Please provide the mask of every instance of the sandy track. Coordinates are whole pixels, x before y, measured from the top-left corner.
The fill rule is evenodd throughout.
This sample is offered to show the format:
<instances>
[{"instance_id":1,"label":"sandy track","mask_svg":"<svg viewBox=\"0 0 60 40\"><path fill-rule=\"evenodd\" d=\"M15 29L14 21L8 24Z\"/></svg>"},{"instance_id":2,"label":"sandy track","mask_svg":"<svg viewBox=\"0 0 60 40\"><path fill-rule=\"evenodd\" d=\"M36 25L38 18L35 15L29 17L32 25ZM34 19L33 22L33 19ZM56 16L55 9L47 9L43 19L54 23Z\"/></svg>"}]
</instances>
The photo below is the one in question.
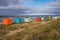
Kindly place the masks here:
<instances>
[{"instance_id":1,"label":"sandy track","mask_svg":"<svg viewBox=\"0 0 60 40\"><path fill-rule=\"evenodd\" d=\"M8 37L15 34L15 33L20 32L25 30L25 28L20 29L16 30L10 32L3 37Z\"/></svg>"}]
</instances>

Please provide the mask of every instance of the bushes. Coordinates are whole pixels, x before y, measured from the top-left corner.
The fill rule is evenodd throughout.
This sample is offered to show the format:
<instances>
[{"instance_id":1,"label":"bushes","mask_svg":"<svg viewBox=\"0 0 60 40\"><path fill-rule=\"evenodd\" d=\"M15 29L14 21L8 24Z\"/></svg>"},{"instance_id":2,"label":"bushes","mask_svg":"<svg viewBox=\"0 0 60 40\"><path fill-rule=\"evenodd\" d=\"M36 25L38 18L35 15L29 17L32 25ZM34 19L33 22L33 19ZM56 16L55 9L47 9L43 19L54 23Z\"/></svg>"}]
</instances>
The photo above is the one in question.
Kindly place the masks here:
<instances>
[{"instance_id":1,"label":"bushes","mask_svg":"<svg viewBox=\"0 0 60 40\"><path fill-rule=\"evenodd\" d=\"M0 30L1 30L5 29L4 25L0 25Z\"/></svg>"},{"instance_id":2,"label":"bushes","mask_svg":"<svg viewBox=\"0 0 60 40\"><path fill-rule=\"evenodd\" d=\"M2 25L0 25L0 36L5 35L7 33L6 28Z\"/></svg>"},{"instance_id":3,"label":"bushes","mask_svg":"<svg viewBox=\"0 0 60 40\"><path fill-rule=\"evenodd\" d=\"M0 37L6 36L4 35L7 34L7 31L5 30L1 30L0 33Z\"/></svg>"}]
</instances>

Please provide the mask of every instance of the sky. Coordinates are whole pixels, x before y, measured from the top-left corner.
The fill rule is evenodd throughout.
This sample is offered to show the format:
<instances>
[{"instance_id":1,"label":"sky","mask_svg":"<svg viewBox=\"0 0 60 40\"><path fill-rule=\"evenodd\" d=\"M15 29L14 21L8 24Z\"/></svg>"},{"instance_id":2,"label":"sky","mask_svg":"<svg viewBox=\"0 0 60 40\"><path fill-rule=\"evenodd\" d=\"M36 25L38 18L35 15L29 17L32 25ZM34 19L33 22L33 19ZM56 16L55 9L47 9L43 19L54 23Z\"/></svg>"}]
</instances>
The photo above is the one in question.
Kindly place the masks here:
<instances>
[{"instance_id":1,"label":"sky","mask_svg":"<svg viewBox=\"0 0 60 40\"><path fill-rule=\"evenodd\" d=\"M0 0L0 15L60 15L60 0Z\"/></svg>"}]
</instances>

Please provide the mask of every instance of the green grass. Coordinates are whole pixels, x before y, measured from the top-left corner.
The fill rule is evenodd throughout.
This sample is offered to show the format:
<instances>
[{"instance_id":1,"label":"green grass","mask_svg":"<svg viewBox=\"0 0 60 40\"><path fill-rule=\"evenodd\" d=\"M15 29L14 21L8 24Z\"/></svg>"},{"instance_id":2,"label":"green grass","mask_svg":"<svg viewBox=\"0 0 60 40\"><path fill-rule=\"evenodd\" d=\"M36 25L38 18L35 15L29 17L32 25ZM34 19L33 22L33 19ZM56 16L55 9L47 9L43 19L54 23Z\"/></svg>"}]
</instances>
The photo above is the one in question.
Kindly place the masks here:
<instances>
[{"instance_id":1,"label":"green grass","mask_svg":"<svg viewBox=\"0 0 60 40\"><path fill-rule=\"evenodd\" d=\"M45 32L49 33L51 30L48 29L43 32Z\"/></svg>"}]
</instances>

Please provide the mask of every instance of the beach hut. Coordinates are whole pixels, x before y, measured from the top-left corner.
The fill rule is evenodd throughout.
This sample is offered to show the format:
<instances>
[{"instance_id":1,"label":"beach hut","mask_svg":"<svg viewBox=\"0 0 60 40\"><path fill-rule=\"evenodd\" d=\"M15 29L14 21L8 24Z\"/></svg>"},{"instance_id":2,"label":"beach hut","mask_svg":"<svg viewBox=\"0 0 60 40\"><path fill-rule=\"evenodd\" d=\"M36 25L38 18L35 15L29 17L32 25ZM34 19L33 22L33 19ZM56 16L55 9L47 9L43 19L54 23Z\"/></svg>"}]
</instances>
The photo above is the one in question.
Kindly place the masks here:
<instances>
[{"instance_id":1,"label":"beach hut","mask_svg":"<svg viewBox=\"0 0 60 40\"><path fill-rule=\"evenodd\" d=\"M56 16L59 18L60 18L60 16Z\"/></svg>"},{"instance_id":2,"label":"beach hut","mask_svg":"<svg viewBox=\"0 0 60 40\"><path fill-rule=\"evenodd\" d=\"M3 25L11 25L13 23L12 20L13 22L12 18L4 18L3 21Z\"/></svg>"},{"instance_id":3,"label":"beach hut","mask_svg":"<svg viewBox=\"0 0 60 40\"><path fill-rule=\"evenodd\" d=\"M28 16L24 18L24 22L30 22L30 16L29 18Z\"/></svg>"},{"instance_id":4,"label":"beach hut","mask_svg":"<svg viewBox=\"0 0 60 40\"><path fill-rule=\"evenodd\" d=\"M14 19L14 23L17 23L18 24L23 22L22 17L17 17L15 18Z\"/></svg>"},{"instance_id":5,"label":"beach hut","mask_svg":"<svg viewBox=\"0 0 60 40\"><path fill-rule=\"evenodd\" d=\"M49 21L53 20L52 19L52 16L49 16Z\"/></svg>"},{"instance_id":6,"label":"beach hut","mask_svg":"<svg viewBox=\"0 0 60 40\"><path fill-rule=\"evenodd\" d=\"M52 19L52 17L50 16L46 17L43 19L46 21L51 21Z\"/></svg>"},{"instance_id":7,"label":"beach hut","mask_svg":"<svg viewBox=\"0 0 60 40\"><path fill-rule=\"evenodd\" d=\"M44 21L44 18L46 17L42 17L41 20Z\"/></svg>"},{"instance_id":8,"label":"beach hut","mask_svg":"<svg viewBox=\"0 0 60 40\"><path fill-rule=\"evenodd\" d=\"M42 18L38 17L34 20L39 21L41 21L41 19Z\"/></svg>"},{"instance_id":9,"label":"beach hut","mask_svg":"<svg viewBox=\"0 0 60 40\"><path fill-rule=\"evenodd\" d=\"M10 16L8 19L10 26L13 22L13 20Z\"/></svg>"},{"instance_id":10,"label":"beach hut","mask_svg":"<svg viewBox=\"0 0 60 40\"><path fill-rule=\"evenodd\" d=\"M59 17L54 16L56 17L53 17L53 19L57 19Z\"/></svg>"}]
</instances>

